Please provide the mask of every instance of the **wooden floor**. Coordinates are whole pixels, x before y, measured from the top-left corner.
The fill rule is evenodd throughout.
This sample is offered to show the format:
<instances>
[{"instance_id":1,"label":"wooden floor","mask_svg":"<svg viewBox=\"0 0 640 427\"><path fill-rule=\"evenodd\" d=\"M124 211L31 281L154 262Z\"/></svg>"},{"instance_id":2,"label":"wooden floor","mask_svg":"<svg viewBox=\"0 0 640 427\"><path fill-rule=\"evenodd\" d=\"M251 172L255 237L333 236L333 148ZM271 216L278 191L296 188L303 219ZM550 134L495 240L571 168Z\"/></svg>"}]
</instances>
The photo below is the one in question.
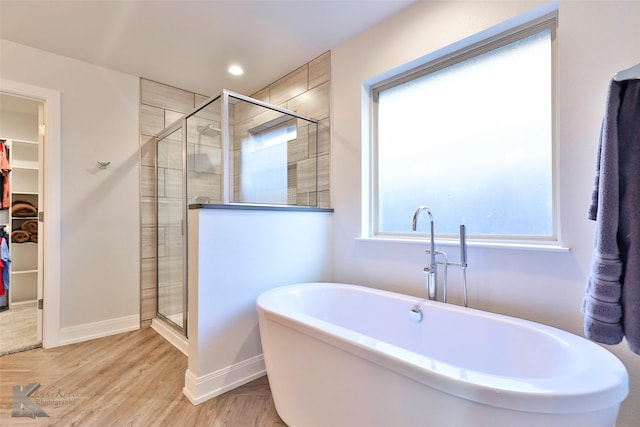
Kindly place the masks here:
<instances>
[{"instance_id":1,"label":"wooden floor","mask_svg":"<svg viewBox=\"0 0 640 427\"><path fill-rule=\"evenodd\" d=\"M149 327L138 331L52 349L36 349L0 357L0 426L7 426L225 426L229 427L260 426L285 426L275 411L266 376L197 406L192 405L182 393L187 358ZM11 416L14 386L26 386L30 383L41 383L39 388L29 398L49 416L32 419Z\"/></svg>"},{"instance_id":2,"label":"wooden floor","mask_svg":"<svg viewBox=\"0 0 640 427\"><path fill-rule=\"evenodd\" d=\"M9 354L42 346L37 337L37 306L36 302L21 304L13 304L10 309L0 312L0 355Z\"/></svg>"}]
</instances>

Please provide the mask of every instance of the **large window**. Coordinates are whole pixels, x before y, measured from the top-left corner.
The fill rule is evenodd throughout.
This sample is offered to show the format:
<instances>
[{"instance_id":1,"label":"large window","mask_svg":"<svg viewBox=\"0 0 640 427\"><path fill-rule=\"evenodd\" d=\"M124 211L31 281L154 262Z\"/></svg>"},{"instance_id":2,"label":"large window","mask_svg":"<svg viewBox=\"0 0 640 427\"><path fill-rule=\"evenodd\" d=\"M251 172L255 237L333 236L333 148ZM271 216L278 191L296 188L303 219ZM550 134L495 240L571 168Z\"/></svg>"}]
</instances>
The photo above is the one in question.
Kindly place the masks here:
<instances>
[{"instance_id":1,"label":"large window","mask_svg":"<svg viewBox=\"0 0 640 427\"><path fill-rule=\"evenodd\" d=\"M556 235L556 214L554 185L553 98L553 20L536 27L518 31L473 47L405 73L372 88L373 109L372 204L372 235L402 235L410 232L413 214L418 205L427 205L434 214L437 235L456 234L460 223L465 223L470 237L506 240L553 240ZM427 227L417 230L428 232Z\"/></svg>"}]
</instances>

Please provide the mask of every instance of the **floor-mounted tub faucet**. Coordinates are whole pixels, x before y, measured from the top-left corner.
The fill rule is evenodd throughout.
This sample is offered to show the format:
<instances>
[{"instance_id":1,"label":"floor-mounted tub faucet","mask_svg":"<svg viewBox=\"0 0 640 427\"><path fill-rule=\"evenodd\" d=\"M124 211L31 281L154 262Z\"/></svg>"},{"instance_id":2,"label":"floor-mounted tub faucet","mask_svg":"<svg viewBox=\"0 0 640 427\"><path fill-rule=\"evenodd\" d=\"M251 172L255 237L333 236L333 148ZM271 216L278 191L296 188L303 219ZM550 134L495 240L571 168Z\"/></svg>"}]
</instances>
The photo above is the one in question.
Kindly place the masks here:
<instances>
[{"instance_id":1,"label":"floor-mounted tub faucet","mask_svg":"<svg viewBox=\"0 0 640 427\"><path fill-rule=\"evenodd\" d=\"M412 230L416 232L418 216L421 211L425 211L429 217L430 225L430 247L429 251L430 257L430 265L424 269L424 270L427 275L427 283L428 297L431 301L436 299L437 267L434 235L434 222L432 213L427 206L421 205L416 210L413 217Z\"/></svg>"},{"instance_id":2,"label":"floor-mounted tub faucet","mask_svg":"<svg viewBox=\"0 0 640 427\"><path fill-rule=\"evenodd\" d=\"M466 225L460 224L460 263L449 262L446 252L435 250L434 231L434 223L433 216L430 210L427 206L421 205L416 210L413 217L412 228L413 232L417 230L417 223L418 217L421 211L425 211L429 217L430 223L430 248L426 251L430 256L430 265L424 268L427 278L428 299L432 300L436 300L437 278L437 265L436 256L439 255L445 259L439 263L444 264L443 298L443 302L447 303L448 267L450 265L461 267L463 274L463 286L464 306L468 307L467 284L467 277L466 277L467 261Z\"/></svg>"}]
</instances>

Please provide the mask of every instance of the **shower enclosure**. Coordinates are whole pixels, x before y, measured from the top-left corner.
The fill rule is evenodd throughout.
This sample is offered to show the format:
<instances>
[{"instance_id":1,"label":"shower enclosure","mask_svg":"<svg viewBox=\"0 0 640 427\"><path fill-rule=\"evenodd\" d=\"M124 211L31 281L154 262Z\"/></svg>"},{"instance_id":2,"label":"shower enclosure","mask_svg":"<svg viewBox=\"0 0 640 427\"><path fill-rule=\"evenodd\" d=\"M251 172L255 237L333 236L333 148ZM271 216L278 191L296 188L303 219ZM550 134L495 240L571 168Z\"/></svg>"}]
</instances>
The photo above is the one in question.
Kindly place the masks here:
<instances>
[{"instance_id":1,"label":"shower enclosure","mask_svg":"<svg viewBox=\"0 0 640 427\"><path fill-rule=\"evenodd\" d=\"M311 207L317 207L318 192L317 155L318 121L288 110L225 90L219 95L211 98L193 111L156 135L156 256L157 316L187 336L187 234L189 205L225 204L239 206L248 204Z\"/></svg>"}]
</instances>

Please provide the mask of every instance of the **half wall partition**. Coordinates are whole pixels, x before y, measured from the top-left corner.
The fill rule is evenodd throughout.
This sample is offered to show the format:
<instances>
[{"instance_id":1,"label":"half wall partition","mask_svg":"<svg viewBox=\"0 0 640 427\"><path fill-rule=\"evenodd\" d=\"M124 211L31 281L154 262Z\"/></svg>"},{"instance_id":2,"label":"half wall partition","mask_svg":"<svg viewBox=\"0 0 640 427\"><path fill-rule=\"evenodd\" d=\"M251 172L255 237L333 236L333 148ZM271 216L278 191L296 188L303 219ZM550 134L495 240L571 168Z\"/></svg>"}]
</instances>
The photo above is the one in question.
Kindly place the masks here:
<instances>
[{"instance_id":1,"label":"half wall partition","mask_svg":"<svg viewBox=\"0 0 640 427\"><path fill-rule=\"evenodd\" d=\"M318 121L311 118L224 89L220 95L212 97L196 109L156 135L156 256L157 316L188 336L187 321L187 211L190 205L215 204L229 205L246 204L310 207L317 207L318 196L317 159Z\"/></svg>"}]
</instances>

